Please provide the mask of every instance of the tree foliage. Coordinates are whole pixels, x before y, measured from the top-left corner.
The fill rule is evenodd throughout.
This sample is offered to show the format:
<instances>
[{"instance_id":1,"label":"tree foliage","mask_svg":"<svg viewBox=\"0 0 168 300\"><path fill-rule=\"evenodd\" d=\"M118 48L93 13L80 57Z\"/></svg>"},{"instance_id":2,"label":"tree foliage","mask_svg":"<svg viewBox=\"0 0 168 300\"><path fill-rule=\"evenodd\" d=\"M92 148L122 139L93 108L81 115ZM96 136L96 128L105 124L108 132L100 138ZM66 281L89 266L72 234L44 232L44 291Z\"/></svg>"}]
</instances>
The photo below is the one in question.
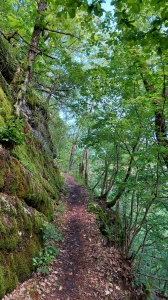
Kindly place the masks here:
<instances>
[{"instance_id":1,"label":"tree foliage","mask_svg":"<svg viewBox=\"0 0 168 300\"><path fill-rule=\"evenodd\" d=\"M87 180L108 215L115 216L115 223L106 222L106 233L108 238L121 249L126 258L134 259L135 268L137 268L137 282L142 283L144 279L163 294L168 296L167 267L167 213L168 209L167 194L168 143L167 131L168 109L167 103L168 91L168 66L167 61L168 49L168 6L165 1L151 0L112 0L112 12L103 13L102 7L103 1L43 0L36 1L26 0L17 0L13 1L2 1L2 6L0 22L0 34L12 45L17 57L18 67L11 85L16 97L16 105L20 112L26 101L26 95L30 89L47 105L50 112L50 119L49 124L53 140L57 148L57 160L62 167L67 167L77 173L80 169L80 175L87 173ZM88 176L88 161L90 166ZM58 116L63 116L63 120Z\"/></svg>"}]
</instances>

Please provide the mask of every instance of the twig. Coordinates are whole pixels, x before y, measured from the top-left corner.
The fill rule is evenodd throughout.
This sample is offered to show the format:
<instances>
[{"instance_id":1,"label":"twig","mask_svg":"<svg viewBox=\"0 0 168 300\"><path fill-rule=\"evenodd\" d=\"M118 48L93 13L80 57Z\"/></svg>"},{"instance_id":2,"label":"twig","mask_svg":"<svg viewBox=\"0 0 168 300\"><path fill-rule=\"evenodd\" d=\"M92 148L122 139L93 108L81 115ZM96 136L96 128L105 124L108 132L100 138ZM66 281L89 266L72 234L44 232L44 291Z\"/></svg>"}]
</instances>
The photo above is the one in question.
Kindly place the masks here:
<instances>
[{"instance_id":1,"label":"twig","mask_svg":"<svg viewBox=\"0 0 168 300\"><path fill-rule=\"evenodd\" d=\"M77 39L80 39L80 37L79 37L67 32L63 32L59 30L56 30L50 29L46 27L43 29L45 30L56 33L64 35L67 35L73 37Z\"/></svg>"}]
</instances>

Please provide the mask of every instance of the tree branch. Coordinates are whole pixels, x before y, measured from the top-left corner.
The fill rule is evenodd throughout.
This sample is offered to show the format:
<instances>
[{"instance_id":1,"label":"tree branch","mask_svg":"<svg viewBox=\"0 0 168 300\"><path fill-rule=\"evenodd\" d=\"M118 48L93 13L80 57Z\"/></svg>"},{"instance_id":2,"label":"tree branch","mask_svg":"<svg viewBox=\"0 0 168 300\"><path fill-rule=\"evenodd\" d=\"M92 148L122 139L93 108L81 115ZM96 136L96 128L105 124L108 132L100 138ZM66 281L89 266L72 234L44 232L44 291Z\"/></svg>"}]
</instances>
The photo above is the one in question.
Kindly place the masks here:
<instances>
[{"instance_id":1,"label":"tree branch","mask_svg":"<svg viewBox=\"0 0 168 300\"><path fill-rule=\"evenodd\" d=\"M69 36L73 37L77 39L79 39L81 38L70 33L61 31L57 29L57 30L50 29L46 27L43 29L45 30L56 33Z\"/></svg>"},{"instance_id":2,"label":"tree branch","mask_svg":"<svg viewBox=\"0 0 168 300\"><path fill-rule=\"evenodd\" d=\"M5 34L2 30L0 30L0 34L10 43L10 41L13 37L14 39L14 36L18 34L18 31L14 31L14 32L9 34Z\"/></svg>"},{"instance_id":3,"label":"tree branch","mask_svg":"<svg viewBox=\"0 0 168 300\"><path fill-rule=\"evenodd\" d=\"M124 193L126 188L126 184L128 181L132 171L132 164L134 160L134 156L133 155L137 149L139 144L140 137L139 136L134 146L133 147L130 160L129 163L129 164L126 175L123 182L124 184L123 188L122 186L118 193L113 200L112 200L108 202L107 201L107 205L109 208L113 207L123 194Z\"/></svg>"},{"instance_id":4,"label":"tree branch","mask_svg":"<svg viewBox=\"0 0 168 300\"><path fill-rule=\"evenodd\" d=\"M33 51L38 54L42 56L43 55L47 57L56 60L54 59L58 59L54 57L44 53L42 50L37 47L33 46L32 52ZM27 42L23 36L18 32L17 33L20 37L25 43L26 44L29 46L31 46L31 43Z\"/></svg>"}]
</instances>

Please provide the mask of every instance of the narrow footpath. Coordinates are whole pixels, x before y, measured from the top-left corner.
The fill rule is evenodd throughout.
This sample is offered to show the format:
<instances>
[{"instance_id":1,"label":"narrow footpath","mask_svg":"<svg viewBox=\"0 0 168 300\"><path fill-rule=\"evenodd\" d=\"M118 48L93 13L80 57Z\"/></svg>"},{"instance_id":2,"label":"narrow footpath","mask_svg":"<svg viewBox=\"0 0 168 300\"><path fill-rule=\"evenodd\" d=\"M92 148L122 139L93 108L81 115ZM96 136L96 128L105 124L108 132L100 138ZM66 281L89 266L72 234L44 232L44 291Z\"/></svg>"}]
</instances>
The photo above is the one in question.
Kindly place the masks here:
<instances>
[{"instance_id":1,"label":"narrow footpath","mask_svg":"<svg viewBox=\"0 0 168 300\"><path fill-rule=\"evenodd\" d=\"M59 228L63 235L63 239L58 246L60 250L58 255L49 268L50 274L45 276L33 274L32 278L21 284L11 293L5 296L2 300L78 300L100 300L104 299L125 300L131 300L142 299L139 291L134 292L131 287L131 268L128 262L123 260L120 253L114 248L106 247L102 236L101 236L96 224L95 215L88 212L87 207L88 194L86 189L78 183L72 177L67 174L62 174L65 176L66 182L60 201L64 203L65 211L59 214L59 220L56 214L53 222L56 226L61 225Z\"/></svg>"}]
</instances>

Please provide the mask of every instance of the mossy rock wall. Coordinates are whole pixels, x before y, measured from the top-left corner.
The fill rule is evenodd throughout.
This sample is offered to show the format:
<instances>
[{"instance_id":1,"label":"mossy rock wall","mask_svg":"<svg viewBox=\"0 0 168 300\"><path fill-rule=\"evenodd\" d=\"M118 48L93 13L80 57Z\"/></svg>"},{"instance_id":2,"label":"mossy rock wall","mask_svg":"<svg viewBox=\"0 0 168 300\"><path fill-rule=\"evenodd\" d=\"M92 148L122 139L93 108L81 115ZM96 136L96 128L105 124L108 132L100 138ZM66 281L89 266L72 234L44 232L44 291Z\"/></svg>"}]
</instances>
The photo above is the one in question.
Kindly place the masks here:
<instances>
[{"instance_id":1,"label":"mossy rock wall","mask_svg":"<svg viewBox=\"0 0 168 300\"><path fill-rule=\"evenodd\" d=\"M47 217L49 221L52 219L54 211L54 206L59 196L58 192L61 185L61 180L59 172L57 168L53 166L52 162L48 157L44 157L44 153L40 155L38 147L37 149L32 138L32 147L35 151L36 148L36 154L32 152L29 148L31 144L30 143L26 145L18 146L14 149L10 151L0 145L0 192L4 192L8 195L13 195L18 197L28 204L30 206L37 209L38 211L43 213ZM24 149L26 149L25 153Z\"/></svg>"},{"instance_id":2,"label":"mossy rock wall","mask_svg":"<svg viewBox=\"0 0 168 300\"><path fill-rule=\"evenodd\" d=\"M4 39L5 38L0 35L0 51L1 55L0 56L0 69L4 78L5 78L8 83L10 83L13 79L14 75L16 71L17 66L17 62L15 58L15 53L13 52L17 51Z\"/></svg>"},{"instance_id":3,"label":"mossy rock wall","mask_svg":"<svg viewBox=\"0 0 168 300\"><path fill-rule=\"evenodd\" d=\"M25 203L15 196L10 196L4 193L0 193L0 299L8 292L12 291L16 286L19 281L23 281L29 277L33 269L32 262L32 258L34 257L41 247L40 238L40 229L43 223L47 218L36 210L30 207Z\"/></svg>"},{"instance_id":4,"label":"mossy rock wall","mask_svg":"<svg viewBox=\"0 0 168 300\"><path fill-rule=\"evenodd\" d=\"M5 123L5 119L6 121L7 116L11 115L13 111L12 106L12 104L8 99L6 95L1 86L1 80L0 83L0 126L3 126Z\"/></svg>"},{"instance_id":5,"label":"mossy rock wall","mask_svg":"<svg viewBox=\"0 0 168 300\"><path fill-rule=\"evenodd\" d=\"M44 150L50 157L55 158L56 149L55 148L52 142L52 140L49 131L48 124L49 116L48 109L48 105L45 103L40 101L40 100L37 96L32 93L31 89L28 89L26 96L26 100L24 104L22 106L22 110L24 114L29 125L31 131L37 142L38 141L39 142Z\"/></svg>"},{"instance_id":6,"label":"mossy rock wall","mask_svg":"<svg viewBox=\"0 0 168 300\"><path fill-rule=\"evenodd\" d=\"M11 144L6 145L0 141L0 299L7 293L13 290L19 282L23 281L29 277L33 271L32 260L41 249L42 240L41 239L40 228L45 221L51 221L54 213L54 207L59 197L59 191L62 185L62 179L58 169L53 162L53 160L45 150L41 143L39 143L31 133L29 129L29 125L25 119L25 140L19 145ZM3 77L1 75L0 86L0 126L3 127L8 117L14 115L14 109L12 97Z\"/></svg>"}]
</instances>

